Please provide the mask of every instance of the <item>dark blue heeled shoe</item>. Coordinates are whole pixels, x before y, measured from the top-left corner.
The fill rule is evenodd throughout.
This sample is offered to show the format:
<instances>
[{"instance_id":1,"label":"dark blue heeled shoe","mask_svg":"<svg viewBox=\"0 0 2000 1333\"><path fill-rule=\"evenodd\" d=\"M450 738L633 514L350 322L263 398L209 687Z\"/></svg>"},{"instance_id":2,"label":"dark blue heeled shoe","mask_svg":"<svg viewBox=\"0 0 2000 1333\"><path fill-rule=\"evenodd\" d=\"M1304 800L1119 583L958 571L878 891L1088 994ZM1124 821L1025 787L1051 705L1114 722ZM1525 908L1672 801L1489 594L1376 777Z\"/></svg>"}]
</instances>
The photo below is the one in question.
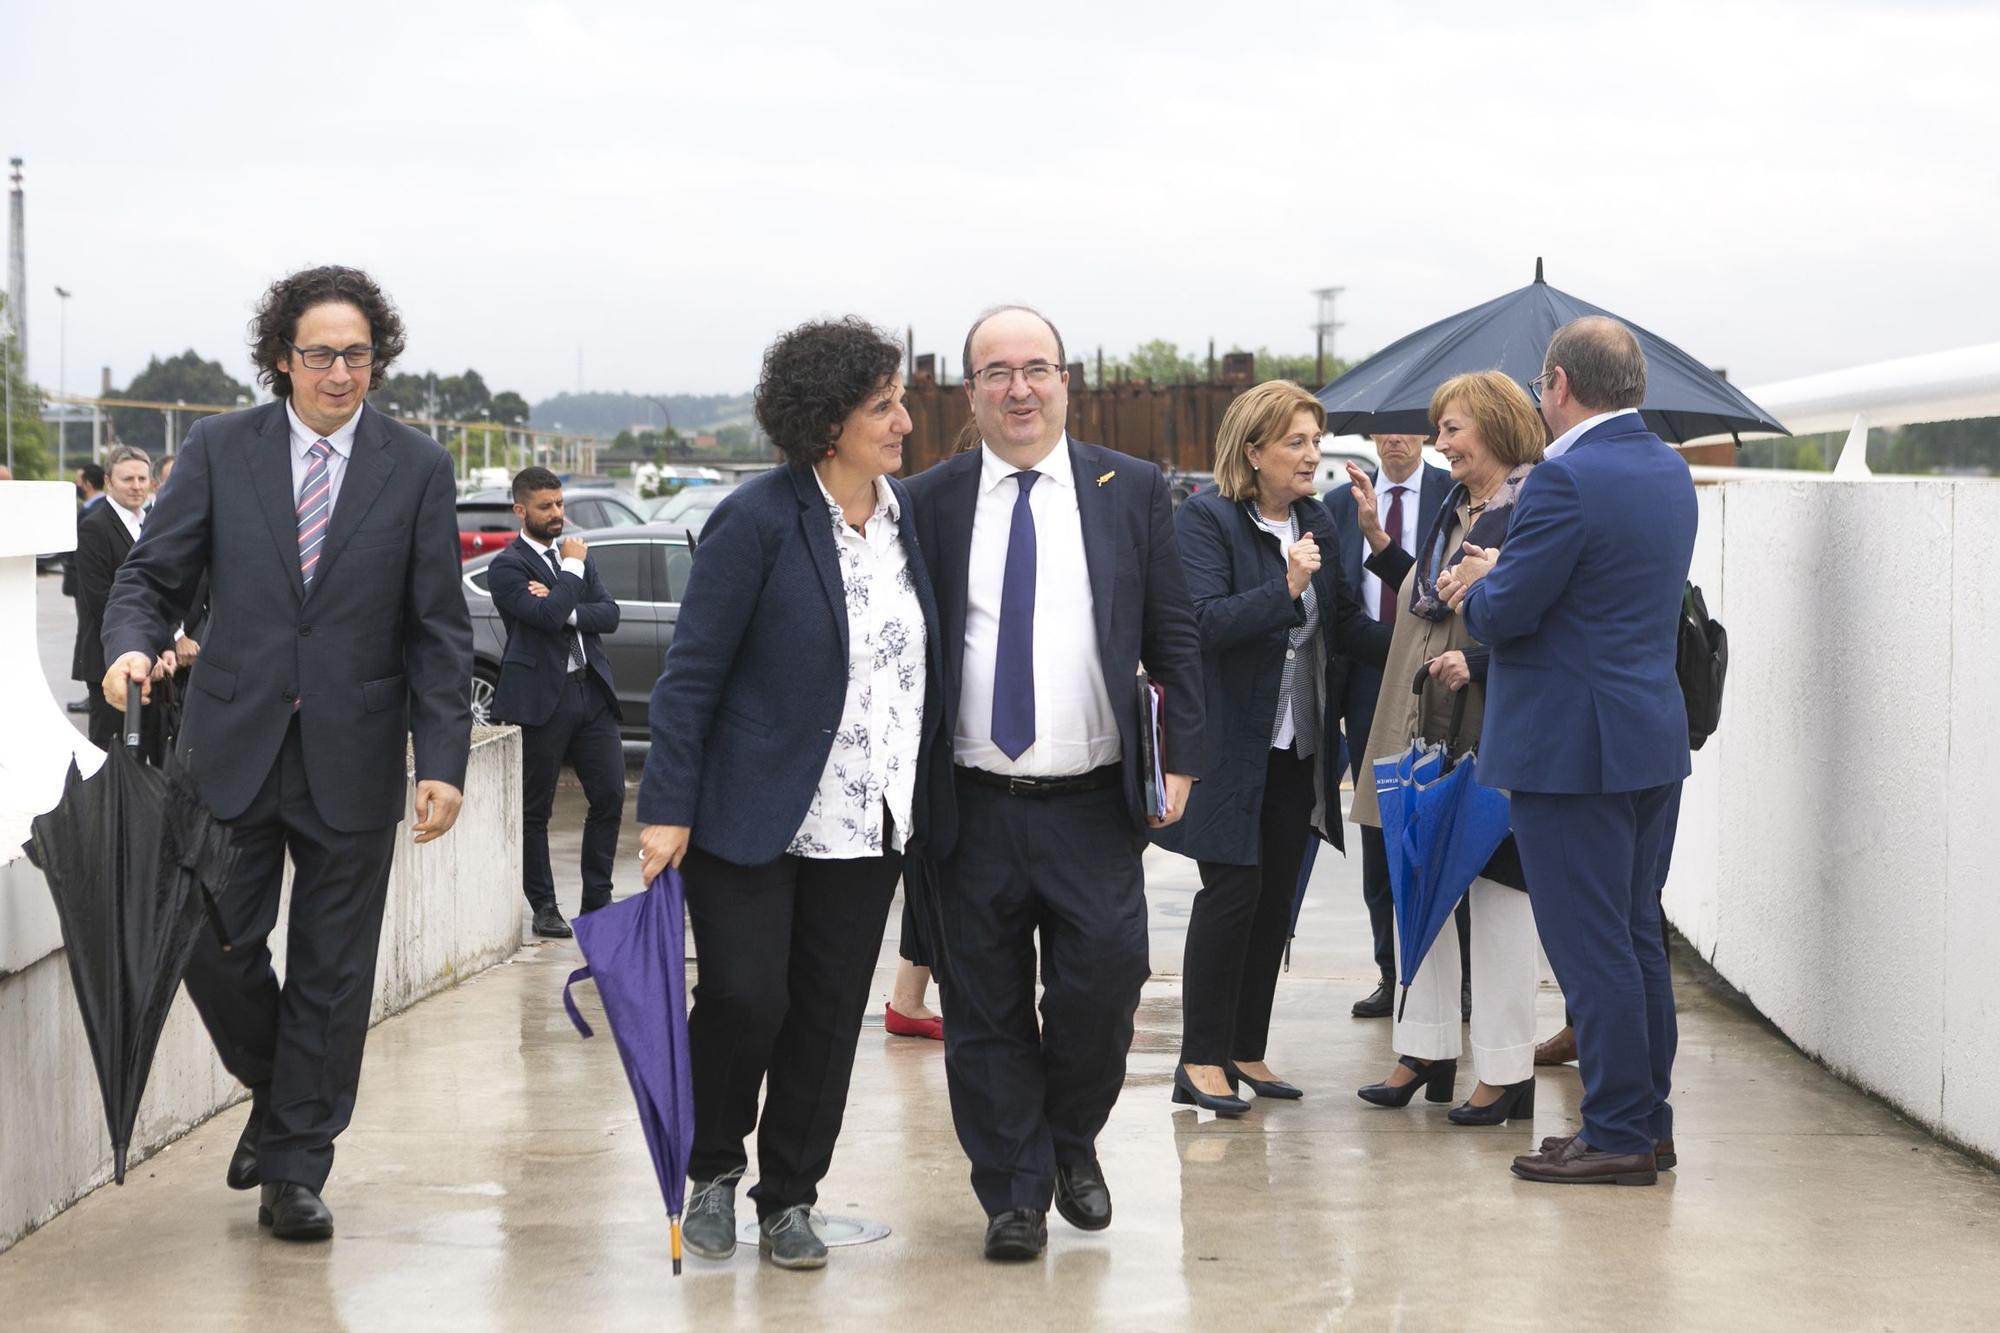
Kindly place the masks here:
<instances>
[{"instance_id":1,"label":"dark blue heeled shoe","mask_svg":"<svg viewBox=\"0 0 2000 1333\"><path fill-rule=\"evenodd\" d=\"M1222 1116L1233 1117L1241 1116L1249 1110L1249 1103L1236 1096L1217 1096L1203 1092L1194 1086L1186 1071L1185 1065L1176 1065L1172 1101L1177 1104L1197 1106Z\"/></svg>"},{"instance_id":2,"label":"dark blue heeled shoe","mask_svg":"<svg viewBox=\"0 0 2000 1333\"><path fill-rule=\"evenodd\" d=\"M1427 1102L1444 1103L1453 1099L1457 1060L1453 1059L1425 1062L1409 1056L1399 1057L1399 1064L1418 1074L1411 1082L1397 1086L1381 1083L1369 1085L1358 1090L1358 1095L1364 1100L1379 1106L1399 1108L1407 1106L1419 1089L1424 1090Z\"/></svg>"}]
</instances>

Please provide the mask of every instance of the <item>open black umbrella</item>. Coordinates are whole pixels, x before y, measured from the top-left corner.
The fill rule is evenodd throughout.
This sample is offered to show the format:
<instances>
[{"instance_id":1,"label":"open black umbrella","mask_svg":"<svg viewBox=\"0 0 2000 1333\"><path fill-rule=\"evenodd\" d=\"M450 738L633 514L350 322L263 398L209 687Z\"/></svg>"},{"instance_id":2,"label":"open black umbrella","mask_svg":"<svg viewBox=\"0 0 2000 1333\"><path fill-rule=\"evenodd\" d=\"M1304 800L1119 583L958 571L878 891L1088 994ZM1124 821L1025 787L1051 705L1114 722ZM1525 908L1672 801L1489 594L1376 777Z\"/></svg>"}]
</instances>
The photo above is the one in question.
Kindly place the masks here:
<instances>
[{"instance_id":1,"label":"open black umbrella","mask_svg":"<svg viewBox=\"0 0 2000 1333\"><path fill-rule=\"evenodd\" d=\"M1647 360L1647 394L1640 410L1650 429L1671 443L1738 432L1790 434L1782 425L1703 363L1638 325L1547 285L1537 258L1534 282L1409 334L1348 370L1317 393L1327 412L1326 434L1429 434L1429 402L1436 387L1456 374L1498 369L1524 386L1542 372L1544 353L1554 332L1565 323L1589 315L1611 315L1627 325L1638 339Z\"/></svg>"},{"instance_id":2,"label":"open black umbrella","mask_svg":"<svg viewBox=\"0 0 2000 1333\"><path fill-rule=\"evenodd\" d=\"M148 767L135 754L140 743L139 692L129 694L123 745L113 746L101 770L85 780L71 762L60 804L34 820L27 851L48 881L57 911L74 989L96 1067L114 1154L114 1178L122 1185L131 1134L157 1043L205 914L222 935L213 900L224 888L235 857L229 832L204 806L186 774L168 757L164 770Z\"/></svg>"}]
</instances>

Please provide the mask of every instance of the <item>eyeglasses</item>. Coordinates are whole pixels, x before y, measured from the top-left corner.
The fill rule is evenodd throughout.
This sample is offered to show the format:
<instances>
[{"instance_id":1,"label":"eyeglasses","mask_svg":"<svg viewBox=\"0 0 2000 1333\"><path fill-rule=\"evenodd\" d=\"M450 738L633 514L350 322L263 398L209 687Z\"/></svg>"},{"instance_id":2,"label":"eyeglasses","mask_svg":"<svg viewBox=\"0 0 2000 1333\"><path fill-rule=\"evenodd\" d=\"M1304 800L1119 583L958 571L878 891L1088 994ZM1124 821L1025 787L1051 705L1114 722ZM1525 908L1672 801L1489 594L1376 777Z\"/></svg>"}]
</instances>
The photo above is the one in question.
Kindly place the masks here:
<instances>
[{"instance_id":1,"label":"eyeglasses","mask_svg":"<svg viewBox=\"0 0 2000 1333\"><path fill-rule=\"evenodd\" d=\"M1018 374L1030 388L1043 388L1052 382L1060 372L1057 367L1047 362L1038 361L1019 368L999 365L988 366L978 371L975 376L976 381L983 387L990 390L1008 389Z\"/></svg>"},{"instance_id":2,"label":"eyeglasses","mask_svg":"<svg viewBox=\"0 0 2000 1333\"><path fill-rule=\"evenodd\" d=\"M1539 406L1542 400L1542 387L1545 383L1552 387L1556 371L1550 371L1536 377L1527 383L1527 387L1535 404Z\"/></svg>"},{"instance_id":3,"label":"eyeglasses","mask_svg":"<svg viewBox=\"0 0 2000 1333\"><path fill-rule=\"evenodd\" d=\"M343 360L350 369L359 369L371 366L377 353L372 346L355 346L340 350L322 347L302 348L294 344L290 344L303 366L313 370L329 370L337 359Z\"/></svg>"}]
</instances>

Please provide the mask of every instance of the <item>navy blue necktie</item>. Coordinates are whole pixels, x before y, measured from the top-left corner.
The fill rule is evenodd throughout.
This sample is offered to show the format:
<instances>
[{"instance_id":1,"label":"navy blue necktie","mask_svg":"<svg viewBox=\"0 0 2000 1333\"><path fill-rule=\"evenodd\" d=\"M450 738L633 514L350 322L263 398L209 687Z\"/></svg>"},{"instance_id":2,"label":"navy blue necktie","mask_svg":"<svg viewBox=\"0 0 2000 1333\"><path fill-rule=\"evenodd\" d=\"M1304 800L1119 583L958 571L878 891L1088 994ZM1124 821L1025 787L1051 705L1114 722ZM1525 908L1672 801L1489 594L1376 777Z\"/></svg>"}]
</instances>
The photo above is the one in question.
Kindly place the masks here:
<instances>
[{"instance_id":1,"label":"navy blue necktie","mask_svg":"<svg viewBox=\"0 0 2000 1333\"><path fill-rule=\"evenodd\" d=\"M992 738L999 749L1011 759L1017 759L1034 741L1036 727L1033 646L1037 553L1036 535L1029 495L1040 474L1030 469L1013 474L1020 488L1012 513L1004 569L993 689Z\"/></svg>"}]
</instances>

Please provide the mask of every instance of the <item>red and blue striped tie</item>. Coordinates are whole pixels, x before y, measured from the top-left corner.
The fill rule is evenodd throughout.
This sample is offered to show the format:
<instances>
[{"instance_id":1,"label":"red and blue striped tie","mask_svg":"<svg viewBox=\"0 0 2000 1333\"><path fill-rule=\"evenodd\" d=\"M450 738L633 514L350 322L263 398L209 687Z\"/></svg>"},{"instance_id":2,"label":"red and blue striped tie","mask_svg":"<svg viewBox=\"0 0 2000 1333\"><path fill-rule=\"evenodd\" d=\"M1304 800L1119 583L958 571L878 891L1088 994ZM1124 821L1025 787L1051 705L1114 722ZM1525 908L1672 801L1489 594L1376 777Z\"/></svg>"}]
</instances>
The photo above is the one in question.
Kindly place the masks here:
<instances>
[{"instance_id":1,"label":"red and blue striped tie","mask_svg":"<svg viewBox=\"0 0 2000 1333\"><path fill-rule=\"evenodd\" d=\"M331 508L331 480L328 462L331 449L326 439L319 439L309 449L309 458L297 505L298 539L303 585L309 589L319 559Z\"/></svg>"}]
</instances>

